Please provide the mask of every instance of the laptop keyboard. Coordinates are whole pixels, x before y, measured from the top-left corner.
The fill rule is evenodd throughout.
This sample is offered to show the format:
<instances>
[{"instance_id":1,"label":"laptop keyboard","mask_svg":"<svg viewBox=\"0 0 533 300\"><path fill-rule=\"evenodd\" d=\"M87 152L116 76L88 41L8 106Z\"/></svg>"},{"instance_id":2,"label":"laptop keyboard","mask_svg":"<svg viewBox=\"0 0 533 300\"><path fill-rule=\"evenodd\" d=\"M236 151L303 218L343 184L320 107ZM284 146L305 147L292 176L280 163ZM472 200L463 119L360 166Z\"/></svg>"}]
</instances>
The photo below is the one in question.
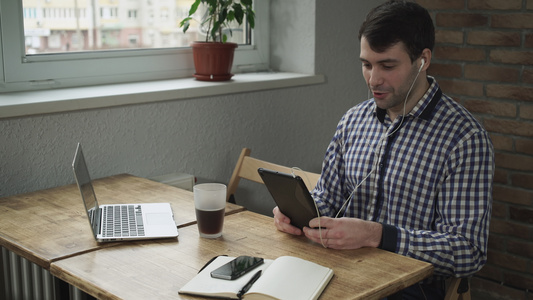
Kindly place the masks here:
<instances>
[{"instance_id":1,"label":"laptop keyboard","mask_svg":"<svg viewBox=\"0 0 533 300\"><path fill-rule=\"evenodd\" d=\"M141 206L139 205L118 205L114 206L103 206L103 213L104 219L102 233L104 237L131 237L144 236L145 234Z\"/></svg>"}]
</instances>

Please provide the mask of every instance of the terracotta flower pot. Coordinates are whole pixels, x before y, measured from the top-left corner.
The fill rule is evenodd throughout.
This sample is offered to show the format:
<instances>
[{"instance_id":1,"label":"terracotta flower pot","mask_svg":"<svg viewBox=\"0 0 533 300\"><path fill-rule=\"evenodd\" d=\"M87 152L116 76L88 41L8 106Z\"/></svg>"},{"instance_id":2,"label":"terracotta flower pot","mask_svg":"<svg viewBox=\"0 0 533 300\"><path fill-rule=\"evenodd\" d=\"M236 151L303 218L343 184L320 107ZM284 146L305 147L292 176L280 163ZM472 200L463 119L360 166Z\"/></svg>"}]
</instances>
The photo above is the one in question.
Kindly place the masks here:
<instances>
[{"instance_id":1,"label":"terracotta flower pot","mask_svg":"<svg viewBox=\"0 0 533 300\"><path fill-rule=\"evenodd\" d=\"M192 44L194 63L196 71L194 76L197 80L206 81L223 81L230 80L233 75L231 72L233 62L234 52L238 45L234 43L204 42L193 42Z\"/></svg>"}]
</instances>

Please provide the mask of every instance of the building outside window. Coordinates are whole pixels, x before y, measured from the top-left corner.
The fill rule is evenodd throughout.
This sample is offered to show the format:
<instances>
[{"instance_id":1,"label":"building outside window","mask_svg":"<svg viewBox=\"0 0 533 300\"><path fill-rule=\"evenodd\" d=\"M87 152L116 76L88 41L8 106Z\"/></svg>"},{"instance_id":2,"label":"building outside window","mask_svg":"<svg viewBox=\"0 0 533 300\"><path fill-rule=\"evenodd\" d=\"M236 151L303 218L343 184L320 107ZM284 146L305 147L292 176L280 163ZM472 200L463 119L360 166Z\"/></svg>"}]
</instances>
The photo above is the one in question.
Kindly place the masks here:
<instances>
[{"instance_id":1,"label":"building outside window","mask_svg":"<svg viewBox=\"0 0 533 300\"><path fill-rule=\"evenodd\" d=\"M154 79L187 77L192 75L190 43L197 40L205 40L205 33L197 26L191 27L185 35L179 25L180 21L187 16L192 0L24 0L20 1L0 0L1 37L4 75L0 75L0 93L8 91L59 87ZM268 36L262 35L260 28L268 27L268 0L255 0L254 7L256 14L256 30L252 31L244 26L233 28L230 40L239 44L238 52L245 53L236 55L235 64L256 65L255 70L265 69L268 64ZM197 19L201 20L201 13L197 13Z\"/></svg>"}]
</instances>

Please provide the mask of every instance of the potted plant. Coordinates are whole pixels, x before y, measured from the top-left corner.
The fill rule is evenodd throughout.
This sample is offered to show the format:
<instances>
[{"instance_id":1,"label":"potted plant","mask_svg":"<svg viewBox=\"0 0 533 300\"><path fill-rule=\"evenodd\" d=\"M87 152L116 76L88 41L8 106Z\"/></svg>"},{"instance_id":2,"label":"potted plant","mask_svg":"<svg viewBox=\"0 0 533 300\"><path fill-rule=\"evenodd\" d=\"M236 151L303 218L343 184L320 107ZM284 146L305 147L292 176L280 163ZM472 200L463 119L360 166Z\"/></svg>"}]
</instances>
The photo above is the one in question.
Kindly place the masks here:
<instances>
[{"instance_id":1,"label":"potted plant","mask_svg":"<svg viewBox=\"0 0 533 300\"><path fill-rule=\"evenodd\" d=\"M231 71L233 61L234 51L239 46L235 43L227 42L228 38L227 33L232 34L232 30L231 25L236 23L240 26L246 21L250 28L254 28L255 24L255 16L252 5L252 0L195 0L190 9L187 18L183 19L180 23L184 33L190 28L191 22L200 5L203 4L206 10L205 14L201 20L199 25L206 31L206 40L201 42L197 41L192 43L193 55L196 72L194 76L197 80L210 81L221 81L230 80L233 75Z\"/></svg>"}]
</instances>

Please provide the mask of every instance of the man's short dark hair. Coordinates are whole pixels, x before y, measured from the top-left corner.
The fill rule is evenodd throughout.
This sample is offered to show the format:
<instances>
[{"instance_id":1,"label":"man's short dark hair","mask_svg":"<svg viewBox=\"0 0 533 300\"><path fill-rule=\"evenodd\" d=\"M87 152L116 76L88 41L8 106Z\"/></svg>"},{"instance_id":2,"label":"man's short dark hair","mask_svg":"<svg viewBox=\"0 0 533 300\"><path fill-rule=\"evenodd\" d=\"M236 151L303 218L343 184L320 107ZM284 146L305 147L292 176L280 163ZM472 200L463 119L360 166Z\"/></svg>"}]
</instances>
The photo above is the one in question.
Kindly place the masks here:
<instances>
[{"instance_id":1,"label":"man's short dark hair","mask_svg":"<svg viewBox=\"0 0 533 300\"><path fill-rule=\"evenodd\" d=\"M380 53L385 51L399 42L403 42L412 62L417 59L425 48L433 50L435 39L435 31L433 22L427 10L418 4L413 2L401 1L388 1L376 7L370 11L360 29L359 34L359 41L364 36L373 51Z\"/></svg>"}]
</instances>

